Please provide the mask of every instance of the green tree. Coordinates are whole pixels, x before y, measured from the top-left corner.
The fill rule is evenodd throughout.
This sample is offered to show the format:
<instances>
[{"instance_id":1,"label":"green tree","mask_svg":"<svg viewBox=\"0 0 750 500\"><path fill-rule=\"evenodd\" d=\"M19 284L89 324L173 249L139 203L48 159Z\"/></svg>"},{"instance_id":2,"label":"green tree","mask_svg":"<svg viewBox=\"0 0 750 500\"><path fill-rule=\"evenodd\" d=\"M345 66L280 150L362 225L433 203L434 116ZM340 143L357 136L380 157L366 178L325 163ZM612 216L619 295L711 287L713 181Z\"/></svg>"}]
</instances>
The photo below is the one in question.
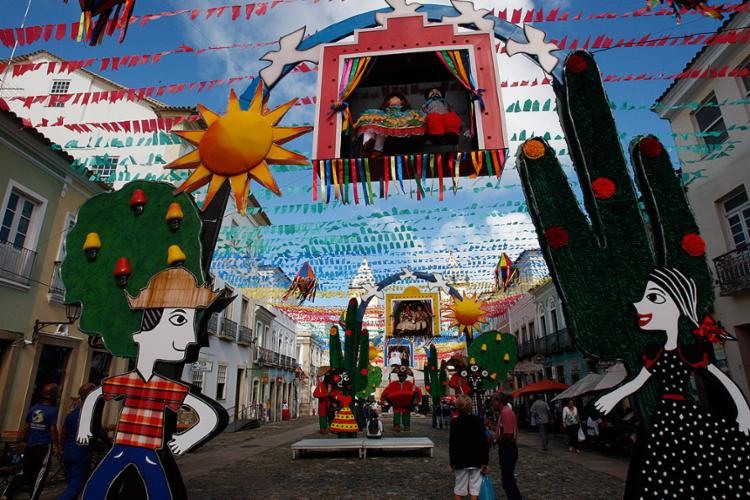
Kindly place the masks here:
<instances>
[{"instance_id":1,"label":"green tree","mask_svg":"<svg viewBox=\"0 0 750 500\"><path fill-rule=\"evenodd\" d=\"M586 215L581 209L552 148L540 138L529 139L519 149L517 163L529 209L547 263L562 301L566 319L578 349L595 358L607 360L623 359L631 374L640 369L642 351L646 343L658 340L640 331L632 304L642 298L649 271L656 266L667 265L677 268L695 280L698 287L698 313L701 318L713 300L712 280L703 252L703 244L677 174L671 164L667 153L657 139L651 136L635 138L629 146L635 180L644 204L639 204L597 66L592 56L584 52L575 52L564 62L565 87L557 87L559 113L582 192ZM637 395L646 424L656 403L655 381L650 381ZM691 342L688 325L683 325L681 342Z\"/></svg>"},{"instance_id":2,"label":"green tree","mask_svg":"<svg viewBox=\"0 0 750 500\"><path fill-rule=\"evenodd\" d=\"M475 338L468 350L469 362L478 365L489 373L488 378L484 380L483 384L486 389L493 389L505 380L517 363L517 338L513 335L492 330L483 333Z\"/></svg>"},{"instance_id":3,"label":"green tree","mask_svg":"<svg viewBox=\"0 0 750 500\"><path fill-rule=\"evenodd\" d=\"M75 227L69 233L66 239L67 254L62 267L62 276L66 291L66 302L82 304L80 330L90 335L101 335L107 349L116 356L135 357L136 348L131 336L139 330L142 312L129 309L125 293L136 296L153 275L168 267L167 257L168 247L177 244L186 256L183 266L195 275L199 283L205 283L205 278L201 265L201 221L198 210L191 196L184 194L173 196L174 186L168 183L137 181L128 184L118 191L99 195L85 202L79 210ZM118 258L127 257L132 271L123 290L117 285L113 274ZM165 217L171 203L178 203L184 215L177 231L170 230ZM89 233L97 233L101 245L94 260L89 261L83 247ZM146 201L142 213L136 215L130 205L134 192L139 189L145 193Z\"/></svg>"}]
</instances>

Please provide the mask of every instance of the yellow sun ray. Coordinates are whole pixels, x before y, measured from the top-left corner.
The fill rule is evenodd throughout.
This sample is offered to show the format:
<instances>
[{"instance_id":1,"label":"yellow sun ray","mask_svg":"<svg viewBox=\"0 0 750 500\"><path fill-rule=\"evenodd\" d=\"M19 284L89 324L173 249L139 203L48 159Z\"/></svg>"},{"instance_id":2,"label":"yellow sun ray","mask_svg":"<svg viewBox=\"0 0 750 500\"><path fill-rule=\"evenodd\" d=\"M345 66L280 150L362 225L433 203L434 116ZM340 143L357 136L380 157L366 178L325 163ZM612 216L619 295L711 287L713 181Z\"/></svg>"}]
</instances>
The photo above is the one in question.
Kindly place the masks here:
<instances>
[{"instance_id":1,"label":"yellow sun ray","mask_svg":"<svg viewBox=\"0 0 750 500\"><path fill-rule=\"evenodd\" d=\"M295 98L290 101L277 107L277 108L264 114L264 119L272 125L276 125L283 117L294 105L297 101L297 98Z\"/></svg>"},{"instance_id":2,"label":"yellow sun ray","mask_svg":"<svg viewBox=\"0 0 750 500\"><path fill-rule=\"evenodd\" d=\"M244 215L245 209L244 205L246 204L247 193L249 190L249 186L250 180L247 174L243 173L230 177L229 179L232 190L235 196L235 202L239 212Z\"/></svg>"},{"instance_id":3,"label":"yellow sun ray","mask_svg":"<svg viewBox=\"0 0 750 500\"><path fill-rule=\"evenodd\" d=\"M208 126L210 126L221 117L219 115L208 108L198 103L197 108L201 116Z\"/></svg>"},{"instance_id":4,"label":"yellow sun ray","mask_svg":"<svg viewBox=\"0 0 750 500\"><path fill-rule=\"evenodd\" d=\"M286 142L290 141L307 133L314 128L310 126L303 126L301 127L275 127L273 130L273 142L277 144L282 144Z\"/></svg>"},{"instance_id":5,"label":"yellow sun ray","mask_svg":"<svg viewBox=\"0 0 750 500\"><path fill-rule=\"evenodd\" d=\"M215 197L225 181L229 181L238 212L244 213L252 179L279 196L281 193L268 164L303 165L309 162L305 156L279 146L310 131L313 127L275 127L295 103L296 98L272 110L267 110L264 100L263 82L259 81L247 110L242 110L240 101L234 91L230 91L226 114L220 115L199 104L198 109L203 119L208 126L207 130L172 131L198 148L170 163L166 168L178 169L196 167L190 176L175 192L191 192L209 183L208 190L203 206L204 211Z\"/></svg>"},{"instance_id":6,"label":"yellow sun ray","mask_svg":"<svg viewBox=\"0 0 750 500\"><path fill-rule=\"evenodd\" d=\"M247 173L254 179L262 185L279 196L281 193L266 162L264 161Z\"/></svg>"},{"instance_id":7,"label":"yellow sun ray","mask_svg":"<svg viewBox=\"0 0 750 500\"><path fill-rule=\"evenodd\" d=\"M280 146L273 144L266 156L267 161L273 164L288 165L303 165L308 163L308 159L303 155L290 151Z\"/></svg>"},{"instance_id":8,"label":"yellow sun ray","mask_svg":"<svg viewBox=\"0 0 750 500\"><path fill-rule=\"evenodd\" d=\"M234 90L230 88L230 93L227 110L227 114L233 112L241 112L240 102Z\"/></svg>"},{"instance_id":9,"label":"yellow sun ray","mask_svg":"<svg viewBox=\"0 0 750 500\"><path fill-rule=\"evenodd\" d=\"M218 175L214 173L211 178L207 193L204 202L204 207L210 204L214 197L225 181L226 177Z\"/></svg>"},{"instance_id":10,"label":"yellow sun ray","mask_svg":"<svg viewBox=\"0 0 750 500\"><path fill-rule=\"evenodd\" d=\"M200 153L197 149L175 160L163 168L168 169L182 169L193 168L197 165L201 163Z\"/></svg>"},{"instance_id":11,"label":"yellow sun ray","mask_svg":"<svg viewBox=\"0 0 750 500\"><path fill-rule=\"evenodd\" d=\"M248 112L260 115L264 115L263 90L263 86L262 81L256 88Z\"/></svg>"},{"instance_id":12,"label":"yellow sun ray","mask_svg":"<svg viewBox=\"0 0 750 500\"><path fill-rule=\"evenodd\" d=\"M199 165L182 185L175 190L175 194L178 194L184 191L186 192L190 192L200 188L211 180L212 172L203 165Z\"/></svg>"}]
</instances>

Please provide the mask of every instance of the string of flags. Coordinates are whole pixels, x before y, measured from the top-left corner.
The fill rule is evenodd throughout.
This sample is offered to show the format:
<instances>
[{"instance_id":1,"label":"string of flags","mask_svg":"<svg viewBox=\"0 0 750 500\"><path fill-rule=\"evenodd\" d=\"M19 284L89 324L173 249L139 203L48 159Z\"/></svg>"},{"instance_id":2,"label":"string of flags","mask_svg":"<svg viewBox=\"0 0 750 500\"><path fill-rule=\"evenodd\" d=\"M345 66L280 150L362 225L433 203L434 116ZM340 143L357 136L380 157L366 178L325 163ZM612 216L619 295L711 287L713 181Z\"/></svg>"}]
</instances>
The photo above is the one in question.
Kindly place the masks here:
<instances>
[{"instance_id":1,"label":"string of flags","mask_svg":"<svg viewBox=\"0 0 750 500\"><path fill-rule=\"evenodd\" d=\"M462 169L471 179L481 175L495 176L500 179L507 157L507 149L464 152L435 153L392 155L379 158L345 158L313 160L312 179L313 186L312 191L313 201L321 200L327 203L339 200L345 204L360 204L360 194L366 205L373 204L376 192L373 188L373 183L377 183L380 198L386 198L394 191L406 193L404 180L414 180L416 187L415 191L417 200L424 198L428 192L425 188L427 178L438 178L438 196L440 201L444 200L445 181L450 180L455 195L458 189L458 181L462 176Z\"/></svg>"}]
</instances>

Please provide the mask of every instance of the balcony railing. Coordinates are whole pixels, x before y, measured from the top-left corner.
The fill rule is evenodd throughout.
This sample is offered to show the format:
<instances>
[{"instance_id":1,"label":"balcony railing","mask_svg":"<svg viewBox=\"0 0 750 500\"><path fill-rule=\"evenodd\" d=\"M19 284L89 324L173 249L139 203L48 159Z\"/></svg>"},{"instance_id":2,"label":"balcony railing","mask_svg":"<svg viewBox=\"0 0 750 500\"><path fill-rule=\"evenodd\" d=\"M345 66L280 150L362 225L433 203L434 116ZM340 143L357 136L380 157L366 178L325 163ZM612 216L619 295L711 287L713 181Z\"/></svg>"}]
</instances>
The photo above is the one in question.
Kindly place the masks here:
<instances>
[{"instance_id":1,"label":"balcony railing","mask_svg":"<svg viewBox=\"0 0 750 500\"><path fill-rule=\"evenodd\" d=\"M0 243L0 278L8 280L26 286L30 285L30 278L33 266L36 256L36 252L27 248L19 247L6 240Z\"/></svg>"},{"instance_id":2,"label":"balcony railing","mask_svg":"<svg viewBox=\"0 0 750 500\"><path fill-rule=\"evenodd\" d=\"M62 262L55 260L49 288L48 291L49 301L60 304L64 303L65 289L61 274Z\"/></svg>"},{"instance_id":3,"label":"balcony railing","mask_svg":"<svg viewBox=\"0 0 750 500\"><path fill-rule=\"evenodd\" d=\"M237 336L237 323L227 318L223 318L222 323L221 329L218 333L219 338L230 340L236 340Z\"/></svg>"},{"instance_id":4,"label":"balcony railing","mask_svg":"<svg viewBox=\"0 0 750 500\"><path fill-rule=\"evenodd\" d=\"M270 366L274 365L274 353L269 349L258 346L257 349L257 360L259 364L263 365Z\"/></svg>"},{"instance_id":5,"label":"balcony railing","mask_svg":"<svg viewBox=\"0 0 750 500\"><path fill-rule=\"evenodd\" d=\"M208 333L211 334L218 335L219 329L219 313L213 313L210 318L207 327Z\"/></svg>"},{"instance_id":6,"label":"balcony railing","mask_svg":"<svg viewBox=\"0 0 750 500\"><path fill-rule=\"evenodd\" d=\"M239 327L237 340L238 344L250 345L253 341L252 336L253 330L245 326L240 325Z\"/></svg>"},{"instance_id":7,"label":"balcony railing","mask_svg":"<svg viewBox=\"0 0 750 500\"><path fill-rule=\"evenodd\" d=\"M524 342L518 344L518 354L519 358L535 355L535 354L548 355L560 353L572 350L574 346L568 328L562 328L556 332L547 335L543 337Z\"/></svg>"},{"instance_id":8,"label":"balcony railing","mask_svg":"<svg viewBox=\"0 0 750 500\"><path fill-rule=\"evenodd\" d=\"M714 259L720 290L720 296L732 296L744 292L750 291L750 246L745 245Z\"/></svg>"},{"instance_id":9,"label":"balcony railing","mask_svg":"<svg viewBox=\"0 0 750 500\"><path fill-rule=\"evenodd\" d=\"M257 347L257 351L256 361L263 366L272 366L292 370L297 366L297 362L295 358L275 352L269 349L262 347Z\"/></svg>"}]
</instances>

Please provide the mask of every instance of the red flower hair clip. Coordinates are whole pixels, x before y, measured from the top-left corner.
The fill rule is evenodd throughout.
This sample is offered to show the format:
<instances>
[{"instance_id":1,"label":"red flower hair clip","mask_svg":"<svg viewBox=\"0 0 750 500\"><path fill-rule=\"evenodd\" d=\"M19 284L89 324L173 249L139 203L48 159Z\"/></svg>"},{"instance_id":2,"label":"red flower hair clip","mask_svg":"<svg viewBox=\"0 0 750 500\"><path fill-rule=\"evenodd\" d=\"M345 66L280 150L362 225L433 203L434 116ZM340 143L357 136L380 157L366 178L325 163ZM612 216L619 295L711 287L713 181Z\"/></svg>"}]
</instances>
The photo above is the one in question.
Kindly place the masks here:
<instances>
[{"instance_id":1,"label":"red flower hair clip","mask_svg":"<svg viewBox=\"0 0 750 500\"><path fill-rule=\"evenodd\" d=\"M713 343L723 343L728 340L732 340L736 341L736 338L730 334L719 324L714 321L709 315L706 315L698 328L691 332L699 338L699 339Z\"/></svg>"}]
</instances>

